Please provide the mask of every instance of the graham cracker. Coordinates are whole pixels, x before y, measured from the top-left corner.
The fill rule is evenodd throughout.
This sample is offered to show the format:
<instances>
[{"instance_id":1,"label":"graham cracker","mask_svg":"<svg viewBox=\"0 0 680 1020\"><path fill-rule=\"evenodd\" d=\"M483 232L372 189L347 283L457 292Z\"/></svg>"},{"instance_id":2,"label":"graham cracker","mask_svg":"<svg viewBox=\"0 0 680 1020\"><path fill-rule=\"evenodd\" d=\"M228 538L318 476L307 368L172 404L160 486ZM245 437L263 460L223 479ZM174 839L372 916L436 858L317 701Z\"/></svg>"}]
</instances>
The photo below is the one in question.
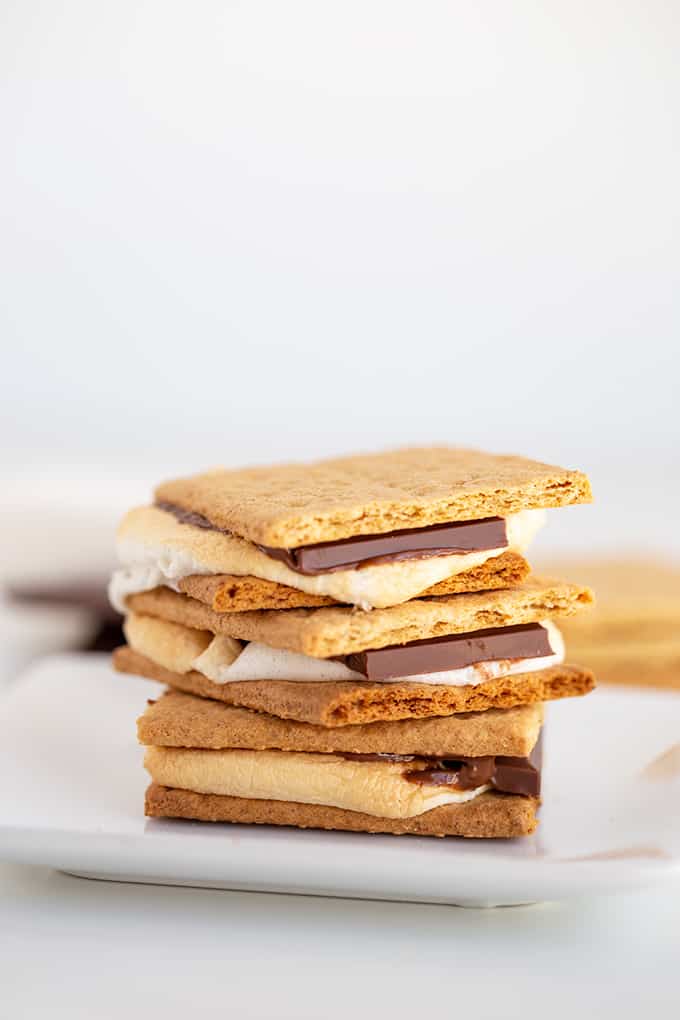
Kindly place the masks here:
<instances>
[{"instance_id":1,"label":"graham cracker","mask_svg":"<svg viewBox=\"0 0 680 1020\"><path fill-rule=\"evenodd\" d=\"M568 615L592 601L591 591L578 585L531 576L527 581L508 589L416 599L388 608L366 612L350 607L324 607L316 609L263 610L234 613L216 613L201 602L166 588L160 588L130 596L125 604L134 612L155 616L201 630L205 630L321 658L325 658L437 636L536 622L550 617Z\"/></svg>"},{"instance_id":2,"label":"graham cracker","mask_svg":"<svg viewBox=\"0 0 680 1020\"><path fill-rule=\"evenodd\" d=\"M598 642L591 644L578 641L573 642L579 656L585 658L597 673L600 682L632 686L653 687L671 690L680 690L680 637L666 641L614 642Z\"/></svg>"},{"instance_id":3,"label":"graham cracker","mask_svg":"<svg viewBox=\"0 0 680 1020\"><path fill-rule=\"evenodd\" d=\"M611 616L619 617L626 615L632 620L642 614L645 618L661 616L677 621L680 616L680 562L659 561L649 557L635 557L630 555L611 559L578 559L560 560L557 565L568 576L584 577L586 583L596 588L598 596L597 613L592 614L593 618Z\"/></svg>"},{"instance_id":4,"label":"graham cracker","mask_svg":"<svg viewBox=\"0 0 680 1020\"><path fill-rule=\"evenodd\" d=\"M206 604L216 612L240 612L259 609L276 609L309 608L339 604L331 597L309 594L289 586L251 576L222 575L192 575L181 579L178 583L180 591ZM423 591L421 596L433 596L510 587L524 581L530 572L529 563L517 552L506 552L472 569L451 577Z\"/></svg>"},{"instance_id":5,"label":"graham cracker","mask_svg":"<svg viewBox=\"0 0 680 1020\"><path fill-rule=\"evenodd\" d=\"M658 561L648 557L630 555L624 558L563 562L562 567L569 574L581 574L597 587L597 605L577 619L569 620L563 629L570 652L593 666L602 682L680 690L680 564Z\"/></svg>"},{"instance_id":6,"label":"graham cracker","mask_svg":"<svg viewBox=\"0 0 680 1020\"><path fill-rule=\"evenodd\" d=\"M241 749L316 752L416 754L428 757L475 757L491 755L529 756L538 739L543 718L543 707L540 703L503 710L392 722L375 722L370 725L348 726L333 729L308 723L289 720L172 690L150 705L136 723L139 741L145 745L210 749Z\"/></svg>"},{"instance_id":7,"label":"graham cracker","mask_svg":"<svg viewBox=\"0 0 680 1020\"><path fill-rule=\"evenodd\" d=\"M467 712L484 712L493 708L507 708L585 694L595 686L592 672L577 666L558 665L539 671L493 679L474 686L459 687L413 683L330 682L250 681L216 684L194 670L185 674L172 673L124 645L114 652L113 665L119 672L137 675L158 681L179 690L287 719L333 727L436 716L447 716Z\"/></svg>"},{"instance_id":8,"label":"graham cracker","mask_svg":"<svg viewBox=\"0 0 680 1020\"><path fill-rule=\"evenodd\" d=\"M671 633L680 629L680 565L671 565L647 559L612 560L563 562L562 566L569 575L583 575L589 584L595 584L597 592L597 605L569 629L573 636L591 640L652 641L668 639Z\"/></svg>"},{"instance_id":9,"label":"graham cracker","mask_svg":"<svg viewBox=\"0 0 680 1020\"><path fill-rule=\"evenodd\" d=\"M248 799L210 794L202 794L152 784L146 789L145 812L148 817L167 817L242 824L264 824L371 833L410 834L429 836L459 836L483 838L509 838L532 834L537 825L536 813L539 802L537 798L487 792L466 803L440 806L413 818L401 819L387 819L338 808L281 801Z\"/></svg>"},{"instance_id":10,"label":"graham cracker","mask_svg":"<svg viewBox=\"0 0 680 1020\"><path fill-rule=\"evenodd\" d=\"M282 548L441 523L508 515L524 509L555 507L591 501L590 483L584 474L511 455L496 455L466 448L428 447L361 455L303 464L292 464L231 470L221 469L161 484L154 493L157 499L203 515L214 524L260 544Z\"/></svg>"}]
</instances>

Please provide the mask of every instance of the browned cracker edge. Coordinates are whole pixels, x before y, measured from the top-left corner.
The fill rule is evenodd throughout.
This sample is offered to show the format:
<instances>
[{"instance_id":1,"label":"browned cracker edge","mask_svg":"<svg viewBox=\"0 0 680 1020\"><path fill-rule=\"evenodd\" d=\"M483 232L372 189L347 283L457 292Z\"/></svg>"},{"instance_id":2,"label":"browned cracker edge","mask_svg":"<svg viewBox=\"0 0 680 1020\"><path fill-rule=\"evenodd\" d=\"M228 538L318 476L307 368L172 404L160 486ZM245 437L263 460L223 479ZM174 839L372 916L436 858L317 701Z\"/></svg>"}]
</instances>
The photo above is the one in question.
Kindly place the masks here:
<instances>
[{"instance_id":1,"label":"browned cracker edge","mask_svg":"<svg viewBox=\"0 0 680 1020\"><path fill-rule=\"evenodd\" d=\"M374 534L460 520L476 520L496 515L504 517L521 510L589 502L592 498L589 480L583 473L512 455L499 455L479 450L438 446L395 450L310 463L287 464L239 470L218 470L165 482L156 488L155 498L204 515L213 523L257 543L278 547L293 547L365 534Z\"/></svg>"},{"instance_id":2,"label":"browned cracker edge","mask_svg":"<svg viewBox=\"0 0 680 1020\"><path fill-rule=\"evenodd\" d=\"M592 602L593 596L589 589L558 580L530 577L526 582L507 589L416 599L385 609L377 609L367 612L344 606L313 609L263 610L235 613L216 613L198 600L162 587L130 596L126 606L135 612L154 616L191 627L248 641L259 641L271 646L322 658L449 634L534 622L555 616L570 615Z\"/></svg>"},{"instance_id":3,"label":"browned cracker edge","mask_svg":"<svg viewBox=\"0 0 680 1020\"><path fill-rule=\"evenodd\" d=\"M409 683L332 682L248 681L217 685L196 671L180 674L169 671L124 645L114 652L113 665L119 672L139 675L186 692L286 718L330 727L475 712L552 700L586 694L595 684L593 673L578 666L558 665L536 672L496 678L475 686L458 687Z\"/></svg>"},{"instance_id":4,"label":"browned cracker edge","mask_svg":"<svg viewBox=\"0 0 680 1020\"><path fill-rule=\"evenodd\" d=\"M509 838L532 834L537 825L536 813L539 802L534 798L488 792L462 804L440 806L418 816L407 819L386 819L338 808L281 801L248 799L220 795L204 794L152 784L146 790L145 811L147 816L191 819L213 822L226 822L240 824L263 824L371 833L408 834L434 836L459 836L479 838Z\"/></svg>"},{"instance_id":5,"label":"browned cracker edge","mask_svg":"<svg viewBox=\"0 0 680 1020\"><path fill-rule=\"evenodd\" d=\"M434 717L330 728L275 716L171 689L157 700L150 703L137 723L138 740L144 745L209 749L237 748L257 750L274 749L286 751L326 753L371 753L416 754L425 756L474 757L492 755L529 756L539 735L543 717L543 709L540 703L501 710L493 709L483 713L465 713L443 717Z\"/></svg>"},{"instance_id":6,"label":"browned cracker edge","mask_svg":"<svg viewBox=\"0 0 680 1020\"><path fill-rule=\"evenodd\" d=\"M311 608L339 604L330 597L310 594L285 585L251 576L223 575L189 575L178 582L180 591L206 604L213 610L220 613L267 609ZM492 558L479 566L444 580L422 592L422 597L443 595L508 587L518 584L527 578L531 569L524 557L515 552L507 552Z\"/></svg>"}]
</instances>

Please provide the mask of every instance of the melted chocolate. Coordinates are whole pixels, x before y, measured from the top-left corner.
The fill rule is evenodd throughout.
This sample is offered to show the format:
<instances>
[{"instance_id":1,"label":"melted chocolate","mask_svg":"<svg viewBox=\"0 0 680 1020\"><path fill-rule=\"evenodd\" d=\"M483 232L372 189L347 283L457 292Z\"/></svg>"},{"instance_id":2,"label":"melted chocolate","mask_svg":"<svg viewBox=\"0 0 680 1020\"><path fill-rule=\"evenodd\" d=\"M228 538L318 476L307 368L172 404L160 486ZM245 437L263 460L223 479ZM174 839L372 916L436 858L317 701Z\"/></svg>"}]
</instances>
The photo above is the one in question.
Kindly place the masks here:
<instances>
[{"instance_id":1,"label":"melted chocolate","mask_svg":"<svg viewBox=\"0 0 680 1020\"><path fill-rule=\"evenodd\" d=\"M529 796L538 796L540 792L540 773L528 758L509 756L491 756L487 757L460 759L452 761L444 760L437 767L407 772L403 776L409 781L425 785L450 786L460 790L474 789L480 786L489 784L500 792Z\"/></svg>"},{"instance_id":2,"label":"melted chocolate","mask_svg":"<svg viewBox=\"0 0 680 1020\"><path fill-rule=\"evenodd\" d=\"M171 503L163 501L157 501L155 505L159 509L170 514L175 517L180 524L185 524L204 529L218 531L223 533L227 533L226 529L222 529L215 525L207 518L203 514L188 510Z\"/></svg>"},{"instance_id":3,"label":"melted chocolate","mask_svg":"<svg viewBox=\"0 0 680 1020\"><path fill-rule=\"evenodd\" d=\"M362 651L339 657L349 668L366 676L368 680L377 681L447 671L486 661L544 657L553 654L547 630L538 623L481 630L414 641L402 645Z\"/></svg>"},{"instance_id":4,"label":"melted chocolate","mask_svg":"<svg viewBox=\"0 0 680 1020\"><path fill-rule=\"evenodd\" d=\"M530 757L498 756L423 758L413 755L394 755L387 753L344 753L339 756L346 759L365 762L390 762L407 764L417 760L424 763L422 768L406 769L402 775L410 782L422 785L448 786L461 791L473 789L489 784L499 792L525 796L538 796L540 792L540 769L541 747L539 741Z\"/></svg>"},{"instance_id":5,"label":"melted chocolate","mask_svg":"<svg viewBox=\"0 0 680 1020\"><path fill-rule=\"evenodd\" d=\"M256 544L259 549L271 558L284 562L291 570L304 575L314 575L406 559L417 559L507 548L506 520L497 516L481 520L447 523L420 528L400 530L377 535L363 535L295 548L277 548ZM158 501L156 507L171 514L181 523L224 533L229 531L216 525L203 515L164 501Z\"/></svg>"},{"instance_id":6,"label":"melted chocolate","mask_svg":"<svg viewBox=\"0 0 680 1020\"><path fill-rule=\"evenodd\" d=\"M258 546L266 555L283 562L291 569L304 575L313 575L408 559L418 559L503 548L507 547L506 521L502 518L493 517L477 521L445 523L422 528L407 529L376 535L365 535L289 549Z\"/></svg>"}]
</instances>

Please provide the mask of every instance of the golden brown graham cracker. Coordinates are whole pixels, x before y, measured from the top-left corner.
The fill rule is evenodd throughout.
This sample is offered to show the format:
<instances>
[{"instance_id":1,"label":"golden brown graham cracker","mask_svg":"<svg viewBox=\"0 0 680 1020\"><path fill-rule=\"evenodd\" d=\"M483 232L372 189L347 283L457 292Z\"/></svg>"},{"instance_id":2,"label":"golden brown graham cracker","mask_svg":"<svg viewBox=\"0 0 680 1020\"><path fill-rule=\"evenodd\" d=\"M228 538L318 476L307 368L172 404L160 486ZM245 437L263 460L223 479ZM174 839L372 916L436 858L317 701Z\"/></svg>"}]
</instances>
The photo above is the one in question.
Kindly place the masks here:
<instances>
[{"instance_id":1,"label":"golden brown graham cracker","mask_svg":"<svg viewBox=\"0 0 680 1020\"><path fill-rule=\"evenodd\" d=\"M569 644L597 671L600 682L635 686L656 687L672 690L680 690L680 631L664 639L621 641L595 640L591 643L574 638Z\"/></svg>"},{"instance_id":2,"label":"golden brown graham cracker","mask_svg":"<svg viewBox=\"0 0 680 1020\"><path fill-rule=\"evenodd\" d=\"M292 547L350 537L432 525L437 523L505 516L525 509L561 506L591 501L590 483L584 474L511 455L497 455L471 449L448 447L425 447L360 455L315 462L231 470L221 469L161 484L155 491L156 499L202 514L215 525L258 543L276 547Z\"/></svg>"},{"instance_id":3,"label":"golden brown graham cracker","mask_svg":"<svg viewBox=\"0 0 680 1020\"><path fill-rule=\"evenodd\" d=\"M460 836L482 838L509 838L531 834L537 827L536 811L540 802L535 798L487 792L466 803L441 806L415 817L404 819L387 819L338 808L281 801L248 799L210 794L202 794L152 784L146 789L145 814L151 817L167 817L242 824L264 824L371 833L408 834L428 836Z\"/></svg>"},{"instance_id":4,"label":"golden brown graham cracker","mask_svg":"<svg viewBox=\"0 0 680 1020\"><path fill-rule=\"evenodd\" d=\"M475 686L459 687L413 683L329 682L296 682L267 680L215 684L197 671L180 674L168 671L125 645L114 652L113 663L117 671L146 677L185 692L289 719L330 727L450 715L465 712L483 712L493 708L507 708L585 694L594 688L594 677L589 671L577 666L557 665L544 670L489 680Z\"/></svg>"},{"instance_id":5,"label":"golden brown graham cracker","mask_svg":"<svg viewBox=\"0 0 680 1020\"><path fill-rule=\"evenodd\" d=\"M562 561L561 567L568 575L581 576L597 587L597 605L577 619L569 620L564 628L568 648L579 660L588 662L596 671L601 682L680 689L680 563L630 554L611 559Z\"/></svg>"},{"instance_id":6,"label":"golden brown graham cracker","mask_svg":"<svg viewBox=\"0 0 680 1020\"><path fill-rule=\"evenodd\" d=\"M289 586L251 576L224 575L192 575L181 579L178 583L180 591L206 604L216 612L239 612L258 609L276 609L307 608L338 605L331 597L309 594ZM530 568L524 557L515 552L506 552L472 569L447 579L423 591L421 596L435 596L509 587L520 583L528 577Z\"/></svg>"},{"instance_id":7,"label":"golden brown graham cracker","mask_svg":"<svg viewBox=\"0 0 680 1020\"><path fill-rule=\"evenodd\" d=\"M528 756L536 744L543 719L543 706L539 703L510 709L390 722L377 722L367 725L331 728L285 719L172 690L149 705L137 724L139 742L146 745L211 749L237 749L357 753L417 754L425 756L474 757L493 755Z\"/></svg>"},{"instance_id":8,"label":"golden brown graham cracker","mask_svg":"<svg viewBox=\"0 0 680 1020\"><path fill-rule=\"evenodd\" d=\"M126 606L135 612L155 616L195 628L322 658L449 634L535 622L555 616L569 615L593 600L588 588L556 580L532 577L520 585L507 589L416 599L389 608L367 612L344 606L313 609L263 610L235 613L216 613L201 602L166 588L160 588L130 596Z\"/></svg>"},{"instance_id":9,"label":"golden brown graham cracker","mask_svg":"<svg viewBox=\"0 0 680 1020\"><path fill-rule=\"evenodd\" d=\"M571 576L584 576L589 584L595 584L597 592L597 605L568 629L575 640L616 642L663 641L680 631L680 564L659 563L648 559L611 560L563 562L562 567Z\"/></svg>"}]
</instances>

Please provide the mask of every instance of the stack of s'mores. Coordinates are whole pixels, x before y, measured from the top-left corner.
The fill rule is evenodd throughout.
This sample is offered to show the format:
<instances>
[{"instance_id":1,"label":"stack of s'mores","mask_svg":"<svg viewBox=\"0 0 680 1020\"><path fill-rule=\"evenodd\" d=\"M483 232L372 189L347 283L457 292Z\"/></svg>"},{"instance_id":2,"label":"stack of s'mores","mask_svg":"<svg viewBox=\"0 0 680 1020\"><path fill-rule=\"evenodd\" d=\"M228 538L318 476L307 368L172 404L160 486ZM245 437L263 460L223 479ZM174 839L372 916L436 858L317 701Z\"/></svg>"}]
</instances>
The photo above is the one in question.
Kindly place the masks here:
<instances>
[{"instance_id":1,"label":"stack of s'mores","mask_svg":"<svg viewBox=\"0 0 680 1020\"><path fill-rule=\"evenodd\" d=\"M373 832L513 838L534 831L540 791L539 751L544 701L587 693L595 683L588 669L564 663L564 647L555 619L572 614L592 600L587 587L531 575L524 555L548 508L590 501L589 482L583 474L516 457L455 448L427 448L351 457L316 463L215 471L159 485L154 504L130 511L117 535L120 565L111 582L111 600L124 613L127 644L114 654L116 669L166 683L168 691L149 706L137 725L152 782L145 798L149 816Z\"/></svg>"}]
</instances>

